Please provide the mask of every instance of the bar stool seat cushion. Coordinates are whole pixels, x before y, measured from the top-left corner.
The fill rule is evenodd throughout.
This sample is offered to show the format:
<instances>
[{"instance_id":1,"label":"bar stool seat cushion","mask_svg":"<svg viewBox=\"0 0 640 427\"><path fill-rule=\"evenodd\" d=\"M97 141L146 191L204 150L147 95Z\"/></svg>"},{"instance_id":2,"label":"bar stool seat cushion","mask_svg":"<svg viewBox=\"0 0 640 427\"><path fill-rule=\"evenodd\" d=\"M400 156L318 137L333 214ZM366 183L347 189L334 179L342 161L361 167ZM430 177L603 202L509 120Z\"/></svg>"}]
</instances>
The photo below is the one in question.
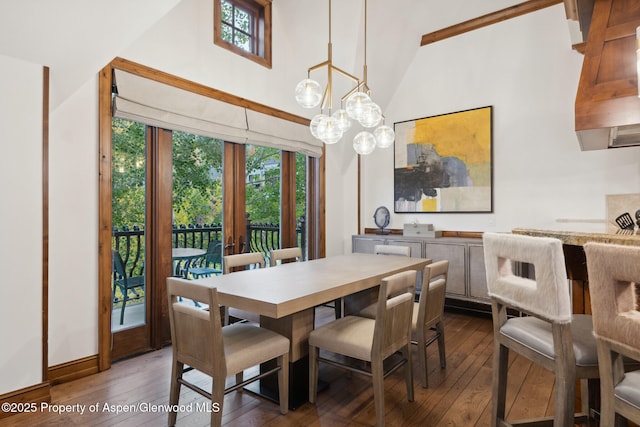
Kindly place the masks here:
<instances>
[{"instance_id":1,"label":"bar stool seat cushion","mask_svg":"<svg viewBox=\"0 0 640 427\"><path fill-rule=\"evenodd\" d=\"M500 333L534 351L552 360L554 359L554 351L553 338L551 324L533 316L510 318L500 329ZM598 366L598 361L595 338L592 332L592 317L588 315L582 315L578 314L573 316L571 323L571 332L573 339L573 344L576 361L576 366Z\"/></svg>"},{"instance_id":2,"label":"bar stool seat cushion","mask_svg":"<svg viewBox=\"0 0 640 427\"><path fill-rule=\"evenodd\" d=\"M637 408L640 410L640 371L626 372L624 378L619 384L615 386L614 391L616 397Z\"/></svg>"}]
</instances>

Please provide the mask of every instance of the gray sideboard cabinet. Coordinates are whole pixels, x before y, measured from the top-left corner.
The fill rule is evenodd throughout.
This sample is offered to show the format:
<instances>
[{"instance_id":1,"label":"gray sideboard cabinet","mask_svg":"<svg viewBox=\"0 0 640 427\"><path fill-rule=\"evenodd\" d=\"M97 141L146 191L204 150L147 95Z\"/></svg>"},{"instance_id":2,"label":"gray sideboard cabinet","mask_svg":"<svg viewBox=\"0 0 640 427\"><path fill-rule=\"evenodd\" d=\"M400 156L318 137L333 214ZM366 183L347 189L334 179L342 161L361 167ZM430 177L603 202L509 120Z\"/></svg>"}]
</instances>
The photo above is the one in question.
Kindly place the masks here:
<instances>
[{"instance_id":1,"label":"gray sideboard cabinet","mask_svg":"<svg viewBox=\"0 0 640 427\"><path fill-rule=\"evenodd\" d=\"M490 312L490 303L487 291L482 240L478 238L444 237L437 238L389 235L363 234L352 236L352 252L373 253L375 245L383 244L407 246L411 246L411 256L427 258L437 261L445 259L449 260L449 271L447 285L447 306L456 307L475 311Z\"/></svg>"}]
</instances>

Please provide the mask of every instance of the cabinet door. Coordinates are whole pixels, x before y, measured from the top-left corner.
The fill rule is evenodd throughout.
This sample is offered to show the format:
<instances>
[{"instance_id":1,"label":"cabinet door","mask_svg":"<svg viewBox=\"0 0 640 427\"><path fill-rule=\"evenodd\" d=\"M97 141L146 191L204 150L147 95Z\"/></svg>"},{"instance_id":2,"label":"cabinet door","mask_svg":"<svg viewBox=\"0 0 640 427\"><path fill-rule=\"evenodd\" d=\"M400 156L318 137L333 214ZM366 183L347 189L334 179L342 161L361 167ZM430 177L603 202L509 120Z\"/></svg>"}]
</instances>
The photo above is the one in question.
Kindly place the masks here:
<instances>
[{"instance_id":1,"label":"cabinet door","mask_svg":"<svg viewBox=\"0 0 640 427\"><path fill-rule=\"evenodd\" d=\"M469 244L469 293L471 297L489 299L488 294L486 278L486 273L484 259L483 245L475 245Z\"/></svg>"},{"instance_id":2,"label":"cabinet door","mask_svg":"<svg viewBox=\"0 0 640 427\"><path fill-rule=\"evenodd\" d=\"M403 246L407 246L411 248L411 252L410 257L422 257L422 243L420 242L405 241L399 240L394 240L390 239L386 241L388 245Z\"/></svg>"},{"instance_id":3,"label":"cabinet door","mask_svg":"<svg viewBox=\"0 0 640 427\"><path fill-rule=\"evenodd\" d=\"M356 237L352 237L352 253L369 253L373 254L375 245L381 245L385 244L385 240L382 238L357 237Z\"/></svg>"},{"instance_id":4,"label":"cabinet door","mask_svg":"<svg viewBox=\"0 0 640 427\"><path fill-rule=\"evenodd\" d=\"M465 275L465 244L445 243L436 243L426 242L424 257L433 260L431 261L449 260L449 266L446 290L447 294L466 296Z\"/></svg>"}]
</instances>

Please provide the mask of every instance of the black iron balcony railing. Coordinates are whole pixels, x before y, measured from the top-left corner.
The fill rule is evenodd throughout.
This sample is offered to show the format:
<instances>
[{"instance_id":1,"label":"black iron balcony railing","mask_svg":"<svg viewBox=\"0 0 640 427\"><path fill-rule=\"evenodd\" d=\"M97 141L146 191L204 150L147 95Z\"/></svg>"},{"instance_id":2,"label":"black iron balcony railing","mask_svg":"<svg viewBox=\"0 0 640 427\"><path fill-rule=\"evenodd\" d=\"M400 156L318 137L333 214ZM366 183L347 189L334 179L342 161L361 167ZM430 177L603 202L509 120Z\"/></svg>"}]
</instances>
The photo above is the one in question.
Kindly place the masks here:
<instances>
[{"instance_id":1,"label":"black iron balcony railing","mask_svg":"<svg viewBox=\"0 0 640 427\"><path fill-rule=\"evenodd\" d=\"M120 253L129 276L144 275L144 230L137 226L130 227L124 226L118 228L114 227L112 237L112 248ZM222 224L202 224L174 225L172 233L172 248L196 248L206 250L210 241L222 241ZM280 228L278 224L266 224L252 223L247 214L246 243L243 252L261 252L265 255L265 259L268 265L270 250L280 248ZM306 253L306 224L303 216L297 222L296 232L298 245L302 248L302 254Z\"/></svg>"}]
</instances>

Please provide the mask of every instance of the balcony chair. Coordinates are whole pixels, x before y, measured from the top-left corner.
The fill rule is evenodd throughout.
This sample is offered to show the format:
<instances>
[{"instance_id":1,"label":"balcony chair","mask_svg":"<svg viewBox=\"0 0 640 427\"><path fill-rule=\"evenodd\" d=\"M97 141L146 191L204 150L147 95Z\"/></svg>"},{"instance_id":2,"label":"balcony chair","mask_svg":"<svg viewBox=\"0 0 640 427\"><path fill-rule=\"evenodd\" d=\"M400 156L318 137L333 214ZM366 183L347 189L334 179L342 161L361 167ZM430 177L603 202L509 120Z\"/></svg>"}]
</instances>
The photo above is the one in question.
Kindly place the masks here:
<instances>
[{"instance_id":1,"label":"balcony chair","mask_svg":"<svg viewBox=\"0 0 640 427\"><path fill-rule=\"evenodd\" d=\"M416 278L416 271L405 271L388 277L382 280L379 289L376 319L354 316L346 316L333 321L312 331L309 336L310 353L309 358L309 399L312 404L316 401L319 361L367 375L372 377L376 420L378 426L383 426L385 421L384 387L383 378L404 364L406 388L409 402L414 399L411 363L411 324ZM402 358L384 373L383 362L397 352L401 352ZM348 364L349 358L370 362L371 370L364 370ZM320 349L348 357L344 363L332 358L320 357Z\"/></svg>"},{"instance_id":2,"label":"balcony chair","mask_svg":"<svg viewBox=\"0 0 640 427\"><path fill-rule=\"evenodd\" d=\"M236 268L243 267L246 269L263 268L265 267L265 262L264 255L260 252L248 252L250 253L245 253L229 255L223 257L223 268L224 274L231 274ZM259 323L259 316L258 314L242 310L232 307L225 307L225 325L229 324L230 318L231 317L245 321L249 321Z\"/></svg>"},{"instance_id":3,"label":"balcony chair","mask_svg":"<svg viewBox=\"0 0 640 427\"><path fill-rule=\"evenodd\" d=\"M252 324L240 323L222 327L219 310L203 310L189 304L179 302L178 297L200 302L209 307L218 307L217 289L191 281L179 278L167 278L167 290L169 301L169 312L172 346L172 364L170 394L171 410L168 417L169 426L175 426L181 386L182 384L211 400L212 405L219 405L211 413L211 426L220 426L223 412L224 395L266 376L277 372L281 414L288 413L288 387L289 339L271 331ZM210 393L184 378L183 374L191 370L197 370L212 377L212 388ZM277 367L243 381L238 381L244 370L272 360L277 360ZM226 378L236 374L236 384L226 387Z\"/></svg>"},{"instance_id":4,"label":"balcony chair","mask_svg":"<svg viewBox=\"0 0 640 427\"><path fill-rule=\"evenodd\" d=\"M124 317L127 301L131 299L129 296L130 291L134 293L136 298L144 298L145 279L145 275L133 276L128 276L124 262L119 252L115 250L112 250L113 271L114 275L113 285L114 303L116 300L115 294L116 288L121 290L122 296L122 303L120 315L120 325L124 324ZM138 290L142 291L142 294L138 294Z\"/></svg>"},{"instance_id":5,"label":"balcony chair","mask_svg":"<svg viewBox=\"0 0 640 427\"><path fill-rule=\"evenodd\" d=\"M640 283L640 247L586 243L585 248L590 290L594 332L598 348L601 385L601 404L600 423L604 426L626 426L625 418L640 426L640 370L625 373L623 358L628 358L640 363L640 314L637 307L636 283ZM636 364L632 369L640 369Z\"/></svg>"},{"instance_id":6,"label":"balcony chair","mask_svg":"<svg viewBox=\"0 0 640 427\"><path fill-rule=\"evenodd\" d=\"M423 272L424 283L419 297L419 301L414 303L412 329L412 334L416 339L411 342L417 346L419 355L421 384L423 388L428 388L427 350L427 346L436 341L438 344L440 363L442 369L446 368L444 327L443 320L446 286L449 264L449 260L442 260L426 266Z\"/></svg>"},{"instance_id":7,"label":"balcony chair","mask_svg":"<svg viewBox=\"0 0 640 427\"><path fill-rule=\"evenodd\" d=\"M492 426L516 425L506 422L505 412L509 350L513 351L550 371L555 373L555 393L554 416L537 420L535 425L572 426L576 423L589 423L589 408L587 384L593 386L591 379L598 379L598 361L591 315L572 315L570 291L566 274L562 243L558 239L494 233L484 233L483 240L488 291L491 300L494 331L493 393L492 404ZM522 262L534 265L535 280L514 275L512 262ZM574 414L577 379L581 379L582 413ZM508 307L523 313L523 317L507 317Z\"/></svg>"},{"instance_id":8,"label":"balcony chair","mask_svg":"<svg viewBox=\"0 0 640 427\"><path fill-rule=\"evenodd\" d=\"M218 240L211 240L207 247L207 251L201 265L197 267L191 267L187 272L195 279L202 277L209 277L212 275L222 274L222 270L215 267L222 264L222 243Z\"/></svg>"}]
</instances>

